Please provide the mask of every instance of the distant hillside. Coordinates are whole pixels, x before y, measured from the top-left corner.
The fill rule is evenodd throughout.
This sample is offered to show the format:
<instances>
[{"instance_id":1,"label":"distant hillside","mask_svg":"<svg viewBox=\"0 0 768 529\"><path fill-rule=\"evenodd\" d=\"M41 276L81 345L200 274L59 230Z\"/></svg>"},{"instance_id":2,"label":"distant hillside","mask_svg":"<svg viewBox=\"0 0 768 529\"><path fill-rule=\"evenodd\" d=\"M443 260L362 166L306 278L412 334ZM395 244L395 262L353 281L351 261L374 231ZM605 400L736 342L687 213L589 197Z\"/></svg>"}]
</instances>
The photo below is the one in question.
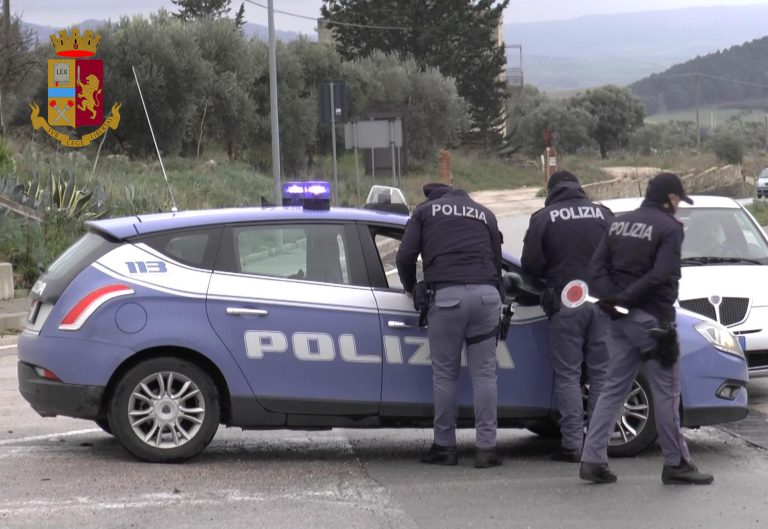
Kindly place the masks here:
<instances>
[{"instance_id":1,"label":"distant hillside","mask_svg":"<svg viewBox=\"0 0 768 529\"><path fill-rule=\"evenodd\" d=\"M504 37L506 44L521 44L523 48L523 65L526 82L547 90L582 88L610 83L624 85L698 56L710 53L768 35L768 5L752 6L726 6L582 17L570 20L504 25ZM508 49L508 63L510 67L518 67L518 50Z\"/></svg>"},{"instance_id":2,"label":"distant hillside","mask_svg":"<svg viewBox=\"0 0 768 529\"><path fill-rule=\"evenodd\" d=\"M768 108L768 36L745 44L703 56L674 66L659 74L652 75L631 85L632 91L642 99L648 114L688 109L696 106L696 88L698 76L699 106L728 104L732 106L746 106Z\"/></svg>"},{"instance_id":3,"label":"distant hillside","mask_svg":"<svg viewBox=\"0 0 768 529\"><path fill-rule=\"evenodd\" d=\"M50 35L64 29L63 27L53 27L23 22L23 27L32 31L37 38L41 45L50 41ZM255 37L265 41L268 40L268 27L261 25L247 22L244 27L244 33L248 38ZM105 24L108 21L89 19L73 25L71 27L90 28L97 28ZM276 39L284 41L292 41L297 39L300 34L295 32L276 30ZM307 35L312 40L317 40L317 35Z\"/></svg>"}]
</instances>

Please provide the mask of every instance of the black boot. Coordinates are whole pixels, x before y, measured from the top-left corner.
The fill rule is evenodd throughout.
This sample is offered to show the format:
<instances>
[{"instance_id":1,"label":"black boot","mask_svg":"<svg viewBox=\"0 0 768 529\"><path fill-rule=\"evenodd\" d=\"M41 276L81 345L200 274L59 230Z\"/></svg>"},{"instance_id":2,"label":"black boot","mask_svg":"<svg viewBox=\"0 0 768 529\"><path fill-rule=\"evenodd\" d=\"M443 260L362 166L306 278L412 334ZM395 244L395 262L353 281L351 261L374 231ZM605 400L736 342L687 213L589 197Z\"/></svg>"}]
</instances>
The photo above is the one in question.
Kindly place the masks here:
<instances>
[{"instance_id":1,"label":"black boot","mask_svg":"<svg viewBox=\"0 0 768 529\"><path fill-rule=\"evenodd\" d=\"M450 446L446 447L434 444L432 444L429 450L420 457L420 462L427 464L434 464L452 466L458 464L458 458L456 446Z\"/></svg>"},{"instance_id":2,"label":"black boot","mask_svg":"<svg viewBox=\"0 0 768 529\"><path fill-rule=\"evenodd\" d=\"M475 468L488 468L500 466L504 463L498 454L495 449L478 449L475 455L474 464Z\"/></svg>"},{"instance_id":3,"label":"black boot","mask_svg":"<svg viewBox=\"0 0 768 529\"><path fill-rule=\"evenodd\" d=\"M617 481L617 477L609 468L607 463L597 463L581 462L579 477L584 480L602 484L605 483L613 483Z\"/></svg>"},{"instance_id":4,"label":"black boot","mask_svg":"<svg viewBox=\"0 0 768 529\"><path fill-rule=\"evenodd\" d=\"M711 484L714 479L713 475L700 472L693 463L682 460L680 464L676 466L672 466L664 465L662 475L662 482L665 484L683 484L706 485Z\"/></svg>"},{"instance_id":5,"label":"black boot","mask_svg":"<svg viewBox=\"0 0 768 529\"><path fill-rule=\"evenodd\" d=\"M573 463L579 463L581 458L581 451L577 449L570 449L560 446L556 451L551 454L550 458L554 461Z\"/></svg>"}]
</instances>

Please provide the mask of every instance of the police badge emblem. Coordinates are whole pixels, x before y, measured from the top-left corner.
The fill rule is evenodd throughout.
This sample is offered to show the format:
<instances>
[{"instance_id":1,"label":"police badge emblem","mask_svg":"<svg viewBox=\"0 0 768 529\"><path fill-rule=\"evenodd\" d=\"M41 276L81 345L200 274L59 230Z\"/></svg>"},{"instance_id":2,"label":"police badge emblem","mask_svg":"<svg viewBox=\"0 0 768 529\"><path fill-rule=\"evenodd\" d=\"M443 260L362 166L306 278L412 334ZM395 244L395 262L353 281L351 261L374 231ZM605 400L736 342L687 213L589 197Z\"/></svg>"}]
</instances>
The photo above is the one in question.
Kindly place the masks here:
<instances>
[{"instance_id":1,"label":"police badge emblem","mask_svg":"<svg viewBox=\"0 0 768 529\"><path fill-rule=\"evenodd\" d=\"M108 128L116 129L120 119L120 103L115 103L112 107L110 116L104 119L104 74L103 61L99 59L92 59L102 38L88 29L82 36L78 29L72 29L70 33L64 30L50 36L57 58L48 60L48 109L47 120L40 115L40 110L37 104L31 103L31 119L34 129L42 129L66 147L80 147L88 145L96 138L104 134ZM72 138L66 134L53 129L53 127L64 127L77 128L82 126L99 128L81 138Z\"/></svg>"}]
</instances>

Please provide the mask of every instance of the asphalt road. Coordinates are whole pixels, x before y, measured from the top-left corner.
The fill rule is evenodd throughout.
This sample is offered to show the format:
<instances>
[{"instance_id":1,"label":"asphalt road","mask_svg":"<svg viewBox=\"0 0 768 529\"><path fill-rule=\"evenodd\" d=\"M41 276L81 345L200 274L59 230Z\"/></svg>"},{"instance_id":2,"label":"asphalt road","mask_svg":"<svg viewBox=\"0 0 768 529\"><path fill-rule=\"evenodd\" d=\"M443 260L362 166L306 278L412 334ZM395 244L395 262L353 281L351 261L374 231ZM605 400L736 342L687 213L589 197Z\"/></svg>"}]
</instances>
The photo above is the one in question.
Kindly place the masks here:
<instances>
[{"instance_id":1,"label":"asphalt road","mask_svg":"<svg viewBox=\"0 0 768 529\"><path fill-rule=\"evenodd\" d=\"M129 528L133 527L278 528L565 528L756 528L768 526L768 498L764 482L768 473L768 454L752 442L714 427L686 431L693 456L701 468L716 474L715 484L708 487L669 487L660 483L661 460L658 448L633 459L612 460L620 482L607 486L590 485L577 478L577 465L551 462L547 457L557 442L539 438L523 430L504 430L498 443L506 461L502 468L479 470L472 467L472 430L460 432L461 461L458 467L434 467L417 463L419 453L429 446L430 430L361 430L244 432L239 429L220 429L212 444L200 457L181 465L146 464L133 459L113 438L88 421L38 417L17 393L15 349L7 346L0 355L0 529ZM750 388L755 405L768 403L768 381L755 381Z\"/></svg>"}]
</instances>

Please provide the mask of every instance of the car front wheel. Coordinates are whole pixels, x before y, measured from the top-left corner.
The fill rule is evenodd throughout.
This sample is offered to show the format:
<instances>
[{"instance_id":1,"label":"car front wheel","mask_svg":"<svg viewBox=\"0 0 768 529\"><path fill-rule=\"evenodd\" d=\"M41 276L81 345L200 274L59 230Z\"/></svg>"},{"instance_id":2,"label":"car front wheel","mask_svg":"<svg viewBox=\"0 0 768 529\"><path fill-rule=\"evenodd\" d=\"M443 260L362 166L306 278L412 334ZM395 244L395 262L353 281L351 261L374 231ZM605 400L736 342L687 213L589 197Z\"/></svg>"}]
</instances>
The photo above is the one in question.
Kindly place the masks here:
<instances>
[{"instance_id":1,"label":"car front wheel","mask_svg":"<svg viewBox=\"0 0 768 529\"><path fill-rule=\"evenodd\" d=\"M657 437L654 415L654 411L649 382L645 374L641 372L632 383L632 387L624 402L617 418L615 428L609 442L608 453L610 457L629 457L637 455L653 444Z\"/></svg>"},{"instance_id":2,"label":"car front wheel","mask_svg":"<svg viewBox=\"0 0 768 529\"><path fill-rule=\"evenodd\" d=\"M108 419L112 432L127 451L140 459L152 462L170 463L183 461L199 454L210 442L218 427L220 415L219 399L216 386L208 375L194 364L174 357L164 357L147 360L133 367L118 381L110 403Z\"/></svg>"}]
</instances>

